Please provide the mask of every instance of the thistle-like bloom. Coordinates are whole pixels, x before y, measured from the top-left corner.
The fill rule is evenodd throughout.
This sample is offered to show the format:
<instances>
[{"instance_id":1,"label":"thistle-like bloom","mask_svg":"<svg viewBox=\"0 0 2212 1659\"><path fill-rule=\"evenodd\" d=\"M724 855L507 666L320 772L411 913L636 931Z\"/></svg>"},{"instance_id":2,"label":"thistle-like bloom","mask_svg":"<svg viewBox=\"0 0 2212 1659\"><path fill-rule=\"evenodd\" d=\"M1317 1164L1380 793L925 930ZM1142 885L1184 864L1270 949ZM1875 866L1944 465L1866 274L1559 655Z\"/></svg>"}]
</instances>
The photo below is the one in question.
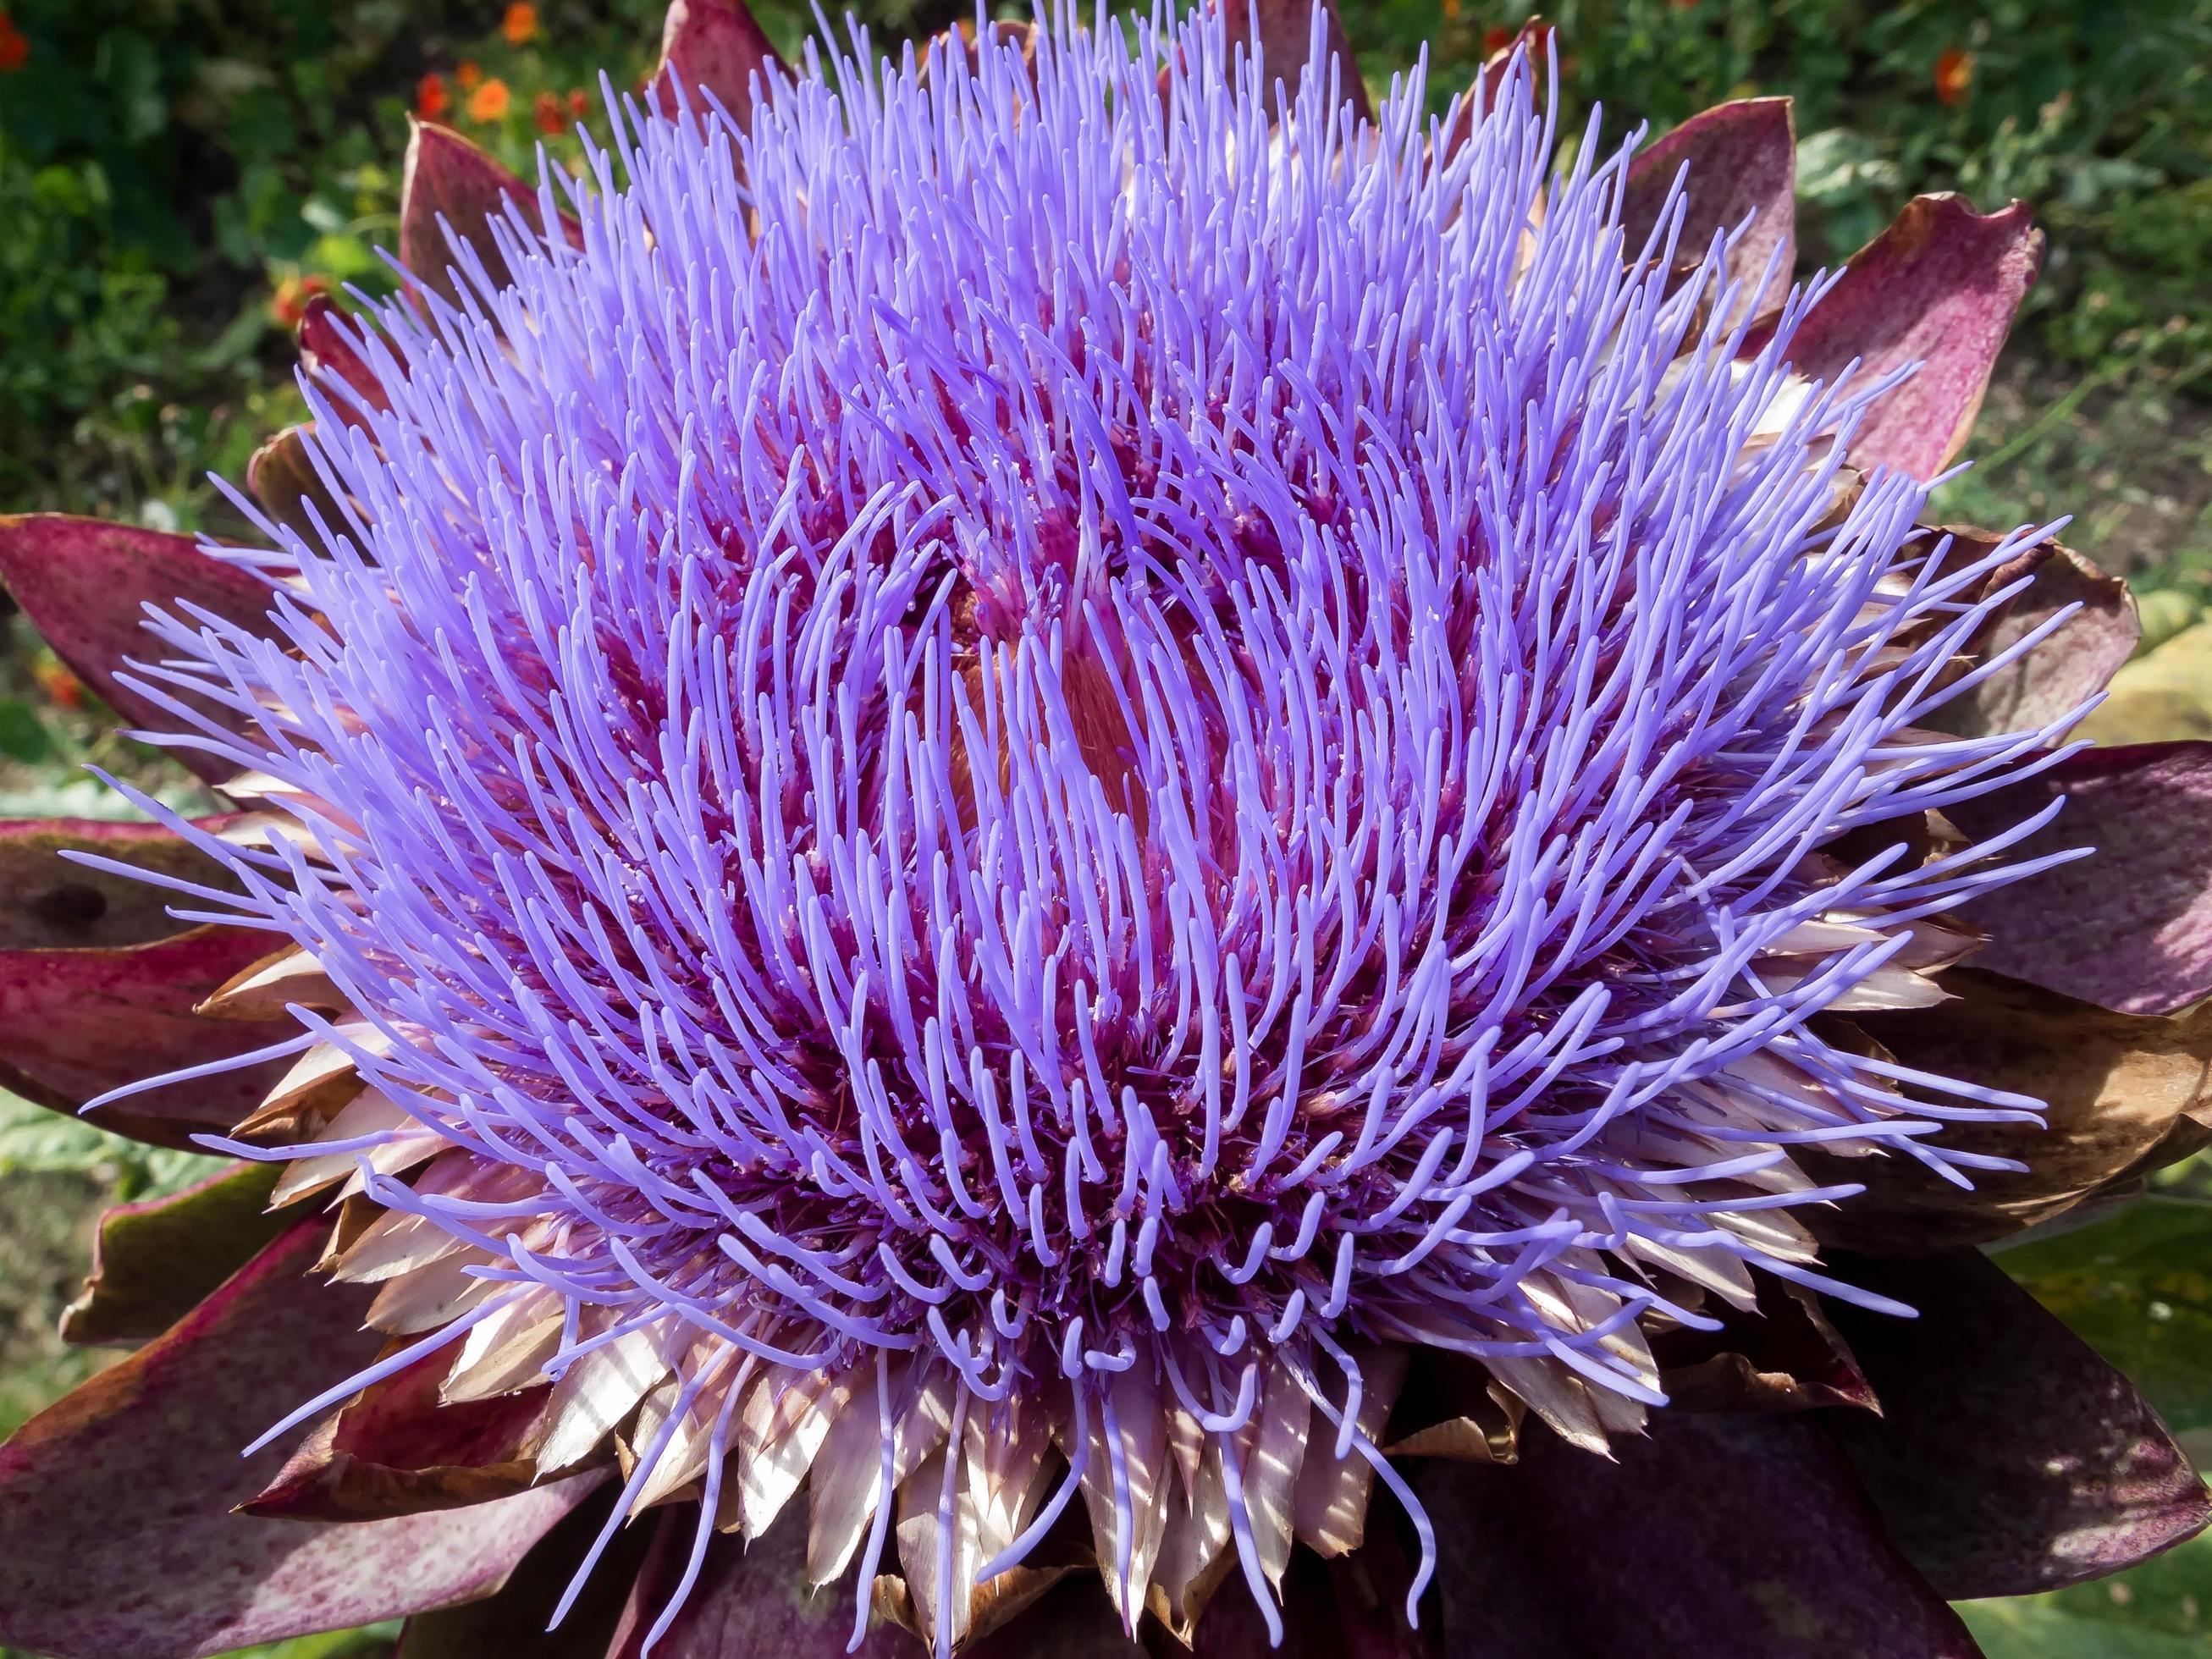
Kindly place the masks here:
<instances>
[{"instance_id":1,"label":"thistle-like bloom","mask_svg":"<svg viewBox=\"0 0 2212 1659\"><path fill-rule=\"evenodd\" d=\"M181 895L204 1013L263 1025L94 1108L220 1097L197 1139L245 1161L212 1188L232 1229L265 1196L276 1240L134 1364L158 1379L310 1294L301 1332L374 1332L245 1434L320 1425L228 1526L313 1537L240 1576L282 1604L334 1520L403 1572L386 1601L221 1626L223 1641L477 1595L573 1508L507 1601L592 1650L713 1653L907 1644L1042 1643L1040 1620L1120 1645L1147 1619L1212 1651L1286 1633L1305 1650L1676 1650L1571 1591L1644 1495L1686 1468L1729 1490L1629 1525L1682 1531L1690 1582L1844 1567L1815 1629L1723 1607L1680 1636L1700 1653L1963 1651L1934 1589L1971 1594L1912 1507L1913 1378L1983 1322L2044 1376L2105 1376L1967 1264L1914 1276L1830 1251L1977 1242L2042 1218L2187 1140L2188 1084L2116 1127L2018 1063L2058 1016L2067 951L1992 945L2013 979L1956 967L1998 927L2082 890L2051 820L2092 768L2064 739L2125 629L2124 600L2048 539L1920 528L2036 255L2025 220L1926 202L1841 277L1790 286L1786 108L1739 106L1641 155L1590 129L1562 165L1531 53L1510 54L1437 123L1417 75L1368 112L1321 12L1286 86L1215 15L1121 29L1059 21L881 66L863 40L777 69L736 12L672 18L671 77L576 188L522 192L434 136L412 157L406 295L308 326L313 422L256 465L270 550L195 552L136 672L113 682L249 811L76 855L104 879L145 868ZM2087 1571L2119 1565L2204 1524L2202 1486L2134 1396L2124 1521L2012 1493ZM207 1631L146 1643L43 1590L0 1630L72 1654L206 1651ZM29 1431L9 1501L53 1525L70 1482L40 1474L84 1410ZM1879 1389L1893 1425L1730 1425L1695 1411L1863 1407ZM444 1614L407 1651L516 1651ZM1768 1537L1758 1494L1856 1528ZM109 1337L137 1326L97 1279L79 1322ZM2179 969L2124 1006L2186 1003ZM1517 1470L1417 1471L1422 1453Z\"/></svg>"}]
</instances>

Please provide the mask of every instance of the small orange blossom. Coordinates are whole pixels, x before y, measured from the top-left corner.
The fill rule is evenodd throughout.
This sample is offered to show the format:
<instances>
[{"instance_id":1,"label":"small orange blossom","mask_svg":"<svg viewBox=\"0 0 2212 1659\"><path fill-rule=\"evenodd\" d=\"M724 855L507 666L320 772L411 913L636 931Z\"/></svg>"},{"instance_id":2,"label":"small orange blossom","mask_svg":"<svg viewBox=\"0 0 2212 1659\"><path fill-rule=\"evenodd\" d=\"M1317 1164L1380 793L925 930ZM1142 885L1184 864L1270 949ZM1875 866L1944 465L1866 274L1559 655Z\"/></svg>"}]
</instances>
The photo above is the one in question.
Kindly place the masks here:
<instances>
[{"instance_id":1,"label":"small orange blossom","mask_svg":"<svg viewBox=\"0 0 2212 1659\"><path fill-rule=\"evenodd\" d=\"M273 321L287 328L296 327L305 316L307 301L313 297L328 292L329 282L320 275L286 276L280 282L270 301L269 313Z\"/></svg>"},{"instance_id":2,"label":"small orange blossom","mask_svg":"<svg viewBox=\"0 0 2212 1659\"><path fill-rule=\"evenodd\" d=\"M471 119L480 122L495 121L506 116L510 105L510 91L502 80L494 77L483 81L471 93L466 107Z\"/></svg>"},{"instance_id":3,"label":"small orange blossom","mask_svg":"<svg viewBox=\"0 0 2212 1659\"><path fill-rule=\"evenodd\" d=\"M1951 47L1939 54L1935 63L1934 79L1937 97L1946 105L1960 105L1968 98L1975 67L1975 57L1970 52Z\"/></svg>"}]
</instances>

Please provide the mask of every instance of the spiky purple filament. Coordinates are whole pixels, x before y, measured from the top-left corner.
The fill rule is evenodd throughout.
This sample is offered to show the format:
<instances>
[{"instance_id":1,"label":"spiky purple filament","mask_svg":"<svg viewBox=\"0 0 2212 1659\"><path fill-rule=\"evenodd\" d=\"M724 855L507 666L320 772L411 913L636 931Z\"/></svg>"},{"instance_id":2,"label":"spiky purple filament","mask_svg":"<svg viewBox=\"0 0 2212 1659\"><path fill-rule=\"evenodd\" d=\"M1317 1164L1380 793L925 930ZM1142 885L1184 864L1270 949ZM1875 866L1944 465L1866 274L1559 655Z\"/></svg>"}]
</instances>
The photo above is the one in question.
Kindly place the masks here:
<instances>
[{"instance_id":1,"label":"spiky purple filament","mask_svg":"<svg viewBox=\"0 0 2212 1659\"><path fill-rule=\"evenodd\" d=\"M1133 1369L1226 1445L1251 1423L1257 1379L1279 1360L1356 1447L1357 1340L1401 1340L1475 1354L1524 1393L1550 1368L1656 1405L1637 1322L1702 1319L1669 1285L1734 1286L1747 1264L1827 1288L1784 1211L1848 1194L1797 1176L1787 1149L1805 1142L1972 1165L1924 1140L1943 1119L2024 1108L1832 1047L1808 1021L1891 984L1922 921L1996 878L1980 858L1820 861L1837 834L1991 787L2054 733L1936 743L1914 732L1983 612L1982 575L1909 543L1923 489L1879 477L1834 520L1844 434L1874 387L1800 391L1785 374L1794 307L1760 350L1698 313L1721 266L1670 292L1671 246L1623 247L1618 155L1586 142L1562 175L1523 65L1460 150L1438 161L1417 77L1358 134L1313 75L1276 130L1255 69L1227 65L1217 23L1170 30L1044 32L1031 79L1011 47L872 72L864 45L774 90L753 131L646 120L575 197L585 246L516 248L516 286L429 321L380 307L387 415L314 386L320 461L360 514L279 562L301 589L282 646L209 623L169 629L196 663L153 672L262 713L270 752L236 755L303 794L304 846L223 847L254 919L298 940L355 1001L360 1073L475 1158L527 1172L513 1200L459 1202L380 1177L372 1191L485 1247L485 1297L541 1285L580 1311L554 1370L630 1329L703 1332L762 1360L842 1371L912 1352L955 1376L963 1413L1068 1378L1127 1500L1114 1378Z\"/></svg>"}]
</instances>

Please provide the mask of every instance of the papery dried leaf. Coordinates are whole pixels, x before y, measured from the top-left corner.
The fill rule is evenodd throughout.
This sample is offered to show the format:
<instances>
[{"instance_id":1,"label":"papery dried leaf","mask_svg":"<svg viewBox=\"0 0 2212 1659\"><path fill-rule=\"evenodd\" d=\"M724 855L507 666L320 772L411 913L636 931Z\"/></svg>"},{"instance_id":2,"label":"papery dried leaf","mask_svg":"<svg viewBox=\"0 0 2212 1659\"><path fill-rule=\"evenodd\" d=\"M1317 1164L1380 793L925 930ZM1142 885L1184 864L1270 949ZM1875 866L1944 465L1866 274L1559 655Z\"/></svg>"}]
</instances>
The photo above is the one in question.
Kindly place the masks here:
<instances>
[{"instance_id":1,"label":"papery dried leaf","mask_svg":"<svg viewBox=\"0 0 2212 1659\"><path fill-rule=\"evenodd\" d=\"M1324 1556L1341 1554L1361 1544L1375 1477L1372 1466L1355 1447L1342 1461L1336 1458L1334 1432L1324 1431L1310 1438L1294 1498L1295 1537ZM1358 1352L1364 1383L1358 1419L1360 1434L1379 1445L1408 1369L1408 1350L1394 1343ZM1335 1397L1340 1408L1344 1397L1340 1389Z\"/></svg>"},{"instance_id":2,"label":"papery dried leaf","mask_svg":"<svg viewBox=\"0 0 2212 1659\"><path fill-rule=\"evenodd\" d=\"M882 1485L877 1384L870 1368L854 1376L853 1400L834 1421L811 1471L808 1571L810 1582L820 1584L839 1577L848 1566L873 1514ZM947 1435L950 1389L927 1385L894 1417L894 1449L890 1480L894 1491ZM888 1374L895 1403L903 1399L903 1361L891 1364Z\"/></svg>"},{"instance_id":3,"label":"papery dried leaf","mask_svg":"<svg viewBox=\"0 0 2212 1659\"><path fill-rule=\"evenodd\" d=\"M1134 1368L1115 1376L1108 1384L1116 1409L1121 1468L1118 1476L1103 1412L1093 1412L1088 1431L1088 1460L1080 1486L1091 1516L1094 1548L1108 1577L1110 1593L1127 1625L1133 1626L1141 1612L1144 1592L1163 1540L1171 1487L1162 1384ZM1122 1558L1122 1506L1127 1510L1127 1584L1116 1583ZM1073 1460L1074 1449L1063 1446Z\"/></svg>"},{"instance_id":4,"label":"papery dried leaf","mask_svg":"<svg viewBox=\"0 0 2212 1659\"><path fill-rule=\"evenodd\" d=\"M1868 1190L1807 1219L1826 1245L1880 1255L1917 1255L2000 1239L2059 1214L2114 1182L2133 1177L2177 1127L2212 1115L2212 1008L2174 1019L2116 1013L2002 975L1966 968L1943 975L1959 999L1934 1010L1854 1017L1855 1022L1908 1067L2045 1100L2048 1127L2031 1123L1948 1124L1939 1143L1948 1148L2021 1160L2026 1173L1975 1170L1972 1189L1954 1186L1901 1154L1843 1159L1804 1148L1798 1162L1821 1180L1864 1182Z\"/></svg>"},{"instance_id":5,"label":"papery dried leaf","mask_svg":"<svg viewBox=\"0 0 2212 1659\"><path fill-rule=\"evenodd\" d=\"M606 1437L632 1413L644 1397L670 1370L657 1331L641 1328L592 1350L568 1366L554 1389L549 1408L526 1446L542 1470L550 1473L568 1468L602 1449Z\"/></svg>"},{"instance_id":6,"label":"papery dried leaf","mask_svg":"<svg viewBox=\"0 0 2212 1659\"><path fill-rule=\"evenodd\" d=\"M1064 1579L1017 1620L963 1652L961 1659L1146 1659L1152 1650L1145 1642L1132 1641L1123 1633L1096 1569L1087 1568ZM912 1647L904 1651L912 1659Z\"/></svg>"},{"instance_id":7,"label":"papery dried leaf","mask_svg":"<svg viewBox=\"0 0 2212 1659\"><path fill-rule=\"evenodd\" d=\"M232 1137L251 1146L271 1148L286 1147L319 1138L337 1115L365 1091L350 1053L332 1042L317 1042L292 1062L231 1130ZM300 1185L304 1172L295 1164L287 1169L282 1184ZM260 967L258 962L244 970L249 974Z\"/></svg>"}]
</instances>

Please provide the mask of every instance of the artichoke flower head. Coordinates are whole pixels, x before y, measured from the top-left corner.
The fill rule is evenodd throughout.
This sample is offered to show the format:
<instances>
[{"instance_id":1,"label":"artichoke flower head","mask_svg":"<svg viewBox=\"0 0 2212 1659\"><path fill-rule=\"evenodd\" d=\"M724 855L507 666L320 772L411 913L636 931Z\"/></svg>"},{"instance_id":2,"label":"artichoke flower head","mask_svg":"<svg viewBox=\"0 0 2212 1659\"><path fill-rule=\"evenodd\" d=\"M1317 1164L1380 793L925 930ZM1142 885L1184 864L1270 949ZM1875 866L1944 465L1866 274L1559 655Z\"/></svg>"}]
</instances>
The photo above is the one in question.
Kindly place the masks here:
<instances>
[{"instance_id":1,"label":"artichoke flower head","mask_svg":"<svg viewBox=\"0 0 2212 1659\"><path fill-rule=\"evenodd\" d=\"M1974 1249L2081 1207L2201 1142L2212 967L2196 860L2208 774L2194 744L2091 751L2068 735L2134 643L2125 592L2039 526L1999 534L1923 523L2041 253L2027 212L1923 197L1840 271L1799 277L1787 100L1723 105L1659 139L1557 137L1546 31L1527 31L1436 119L1419 72L1371 101L1328 7L990 26L884 62L860 32L783 64L735 0L677 0L659 74L580 179L517 179L447 130L412 136L392 300L307 308L299 338L312 423L271 440L248 475L251 548L49 516L0 520L0 576L66 660L235 806L216 818L5 825L0 1059L17 1091L123 1132L234 1160L196 1188L111 1214L71 1337L143 1345L0 1447L0 1639L81 1659L185 1654L404 1615L403 1655L1079 1654L1964 1654L1973 1647L1944 1599L2041 1589L2130 1565L2205 1525L2204 1488L2148 1404Z\"/></svg>"}]
</instances>

